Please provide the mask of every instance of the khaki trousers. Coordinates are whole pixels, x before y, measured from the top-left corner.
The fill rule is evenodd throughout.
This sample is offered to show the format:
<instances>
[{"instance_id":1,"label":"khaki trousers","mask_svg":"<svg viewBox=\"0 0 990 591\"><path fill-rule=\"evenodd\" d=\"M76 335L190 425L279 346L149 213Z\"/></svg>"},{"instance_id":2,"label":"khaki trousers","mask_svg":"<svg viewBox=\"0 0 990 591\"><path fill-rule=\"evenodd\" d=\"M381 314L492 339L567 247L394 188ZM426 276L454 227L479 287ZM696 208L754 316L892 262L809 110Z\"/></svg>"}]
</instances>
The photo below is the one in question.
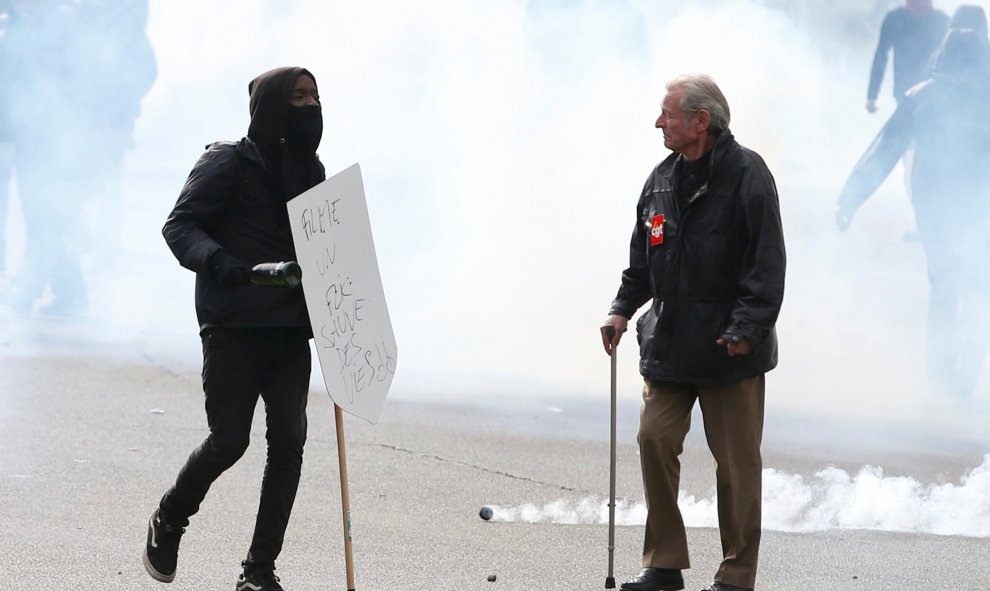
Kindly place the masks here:
<instances>
[{"instance_id":1,"label":"khaki trousers","mask_svg":"<svg viewBox=\"0 0 990 591\"><path fill-rule=\"evenodd\" d=\"M761 529L762 462L760 449L764 422L765 376L761 375L723 385L700 385L645 382L638 440L640 449L647 513L643 558L643 566L676 569L690 568L685 526L677 504L680 475L680 456L690 425L692 408L698 399L702 412L706 438L716 464L717 509L723 556L723 560L715 576L715 581L750 589L755 585Z\"/></svg>"}]
</instances>

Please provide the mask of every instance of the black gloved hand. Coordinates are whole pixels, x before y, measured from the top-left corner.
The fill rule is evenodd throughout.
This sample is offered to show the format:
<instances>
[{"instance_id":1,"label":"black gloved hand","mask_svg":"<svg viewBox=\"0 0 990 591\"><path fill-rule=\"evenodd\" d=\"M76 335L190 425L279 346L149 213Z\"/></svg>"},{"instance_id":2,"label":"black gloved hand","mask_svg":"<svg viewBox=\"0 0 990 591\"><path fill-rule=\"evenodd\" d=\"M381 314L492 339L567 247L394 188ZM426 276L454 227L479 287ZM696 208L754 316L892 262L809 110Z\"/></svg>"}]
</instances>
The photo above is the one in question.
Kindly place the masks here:
<instances>
[{"instance_id":1,"label":"black gloved hand","mask_svg":"<svg viewBox=\"0 0 990 591\"><path fill-rule=\"evenodd\" d=\"M210 266L213 276L217 278L220 283L228 286L245 285L249 283L248 274L250 267L242 261L222 251L219 251L212 257Z\"/></svg>"}]
</instances>

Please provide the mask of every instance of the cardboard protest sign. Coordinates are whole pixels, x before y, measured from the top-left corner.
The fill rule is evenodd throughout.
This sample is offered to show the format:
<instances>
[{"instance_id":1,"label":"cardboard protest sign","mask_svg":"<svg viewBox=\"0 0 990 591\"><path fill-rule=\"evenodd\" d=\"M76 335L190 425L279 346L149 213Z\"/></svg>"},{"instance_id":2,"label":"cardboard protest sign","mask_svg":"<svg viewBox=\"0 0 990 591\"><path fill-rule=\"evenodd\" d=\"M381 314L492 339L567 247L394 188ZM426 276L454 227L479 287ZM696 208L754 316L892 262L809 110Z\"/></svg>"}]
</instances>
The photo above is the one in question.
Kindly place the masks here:
<instances>
[{"instance_id":1,"label":"cardboard protest sign","mask_svg":"<svg viewBox=\"0 0 990 591\"><path fill-rule=\"evenodd\" d=\"M302 269L302 285L314 334L316 349L327 388L332 400L345 411L373 423L377 422L395 372L397 351L378 266L359 164L355 164L288 202L288 211L298 262Z\"/></svg>"}]
</instances>

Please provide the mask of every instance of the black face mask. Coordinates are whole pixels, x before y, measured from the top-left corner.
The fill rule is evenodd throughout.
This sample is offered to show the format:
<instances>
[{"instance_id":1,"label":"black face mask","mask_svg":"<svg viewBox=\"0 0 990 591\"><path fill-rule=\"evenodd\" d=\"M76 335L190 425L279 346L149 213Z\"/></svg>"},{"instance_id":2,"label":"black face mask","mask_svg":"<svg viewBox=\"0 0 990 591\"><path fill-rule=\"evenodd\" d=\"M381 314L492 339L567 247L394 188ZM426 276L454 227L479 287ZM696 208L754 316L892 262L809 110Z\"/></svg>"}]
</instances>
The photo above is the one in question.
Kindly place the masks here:
<instances>
[{"instance_id":1,"label":"black face mask","mask_svg":"<svg viewBox=\"0 0 990 591\"><path fill-rule=\"evenodd\" d=\"M293 106L289 105L287 116L287 143L289 148L295 152L312 154L316 152L321 140L323 128L321 105Z\"/></svg>"}]
</instances>

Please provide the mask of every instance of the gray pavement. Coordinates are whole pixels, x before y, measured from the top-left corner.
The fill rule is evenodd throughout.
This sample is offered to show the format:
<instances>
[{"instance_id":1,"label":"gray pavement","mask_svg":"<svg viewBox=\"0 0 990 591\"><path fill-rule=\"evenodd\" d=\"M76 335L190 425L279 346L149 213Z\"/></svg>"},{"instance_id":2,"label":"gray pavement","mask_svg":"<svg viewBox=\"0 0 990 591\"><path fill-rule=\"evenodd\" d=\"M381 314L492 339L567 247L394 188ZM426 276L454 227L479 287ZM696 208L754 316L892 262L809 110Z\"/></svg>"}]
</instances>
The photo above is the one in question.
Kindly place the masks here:
<instances>
[{"instance_id":1,"label":"gray pavement","mask_svg":"<svg viewBox=\"0 0 990 591\"><path fill-rule=\"evenodd\" d=\"M206 434L198 370L157 360L136 341L87 347L56 326L40 339L7 330L0 335L0 565L8 580L2 588L18 590L232 590L251 535L264 459L263 415L258 411L248 454L217 482L182 542L178 577L169 587L149 579L141 563L146 520L188 454ZM482 504L507 506L608 494L607 400L598 411L547 413L537 406L512 411L466 405L461 407L403 400L401 392L393 394L377 426L349 417L345 419L357 589L602 590L607 568L607 526L484 522L477 515ZM987 539L853 530L833 530L811 533L764 532L759 590L987 589L990 555ZM326 393L312 392L309 410L310 432L300 489L278 570L287 591L345 589L340 499L332 407ZM855 468L871 452L850 444L803 449L768 435L766 465L807 473L820 468L824 459ZM979 464L982 442L968 442L948 453L920 455L916 449L882 449L885 466L953 477ZM641 499L638 459L634 445L635 408L622 407L617 495ZM694 568L685 573L688 590L706 586L720 559L717 531L700 528L689 530ZM712 462L697 434L693 434L684 457L685 487L701 495L709 490ZM616 577L620 581L638 571L642 526L617 528Z\"/></svg>"}]
</instances>

